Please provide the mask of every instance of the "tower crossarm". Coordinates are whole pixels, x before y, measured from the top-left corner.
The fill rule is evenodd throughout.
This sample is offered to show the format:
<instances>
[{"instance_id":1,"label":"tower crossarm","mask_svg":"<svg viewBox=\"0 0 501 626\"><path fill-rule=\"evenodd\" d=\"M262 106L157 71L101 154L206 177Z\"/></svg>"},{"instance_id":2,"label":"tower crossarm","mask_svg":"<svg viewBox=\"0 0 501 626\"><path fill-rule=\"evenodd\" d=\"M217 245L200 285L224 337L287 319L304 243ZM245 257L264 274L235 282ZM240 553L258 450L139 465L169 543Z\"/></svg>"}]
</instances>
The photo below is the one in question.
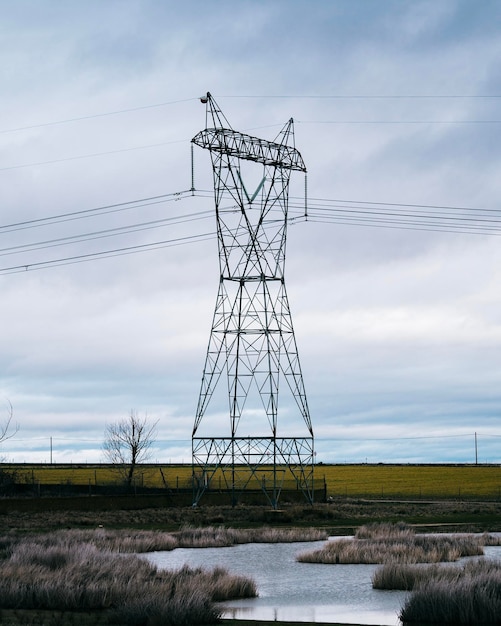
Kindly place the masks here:
<instances>
[{"instance_id":1,"label":"tower crossarm","mask_svg":"<svg viewBox=\"0 0 501 626\"><path fill-rule=\"evenodd\" d=\"M306 172L306 167L298 150L291 146L265 140L225 128L209 128L199 132L192 140L193 143L212 152L216 152L230 156L259 163L268 166Z\"/></svg>"}]
</instances>

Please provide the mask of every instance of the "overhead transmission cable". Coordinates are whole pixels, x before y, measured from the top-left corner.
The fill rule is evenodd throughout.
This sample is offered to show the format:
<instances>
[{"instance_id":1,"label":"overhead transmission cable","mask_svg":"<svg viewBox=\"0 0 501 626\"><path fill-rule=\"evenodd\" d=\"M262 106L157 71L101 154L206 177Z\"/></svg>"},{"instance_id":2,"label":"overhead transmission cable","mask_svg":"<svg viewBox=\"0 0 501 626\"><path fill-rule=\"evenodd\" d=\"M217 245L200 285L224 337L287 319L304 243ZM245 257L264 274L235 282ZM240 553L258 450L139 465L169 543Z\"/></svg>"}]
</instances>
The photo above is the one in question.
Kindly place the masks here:
<instances>
[{"instance_id":1,"label":"overhead transmission cable","mask_svg":"<svg viewBox=\"0 0 501 626\"><path fill-rule=\"evenodd\" d=\"M329 94L325 95L311 94L305 94L301 95L297 94L281 95L255 95L257 94L247 95L224 95L218 96L218 99L228 98L229 99L316 99L320 100L325 99L339 100L350 99L500 99L501 95L493 94L442 94L426 94L422 95L418 94Z\"/></svg>"},{"instance_id":2,"label":"overhead transmission cable","mask_svg":"<svg viewBox=\"0 0 501 626\"><path fill-rule=\"evenodd\" d=\"M98 259L137 253L168 247L187 244L214 238L217 234L214 232L209 232L183 237L179 237L171 239L113 249L83 254L38 262L32 262L9 267L0 268L0 275L5 274L21 273L30 270L37 270L45 268L67 265Z\"/></svg>"},{"instance_id":3,"label":"overhead transmission cable","mask_svg":"<svg viewBox=\"0 0 501 626\"><path fill-rule=\"evenodd\" d=\"M344 225L470 234L501 235L501 212L494 209L450 206L379 202L317 198L308 198L308 222ZM151 220L124 226L83 233L0 249L2 256L71 244L114 236L130 234L142 230L152 230L167 226L206 219L212 215L212 209L155 220ZM44 261L33 261L0 268L0 274L13 273L136 253L166 247L182 245L215 238L216 232L206 232L198 234L175 237L169 239L58 258ZM41 224L56 224L69 219L92 216L100 217L110 212L143 206L147 203L180 200L193 196L210 197L212 192L191 190L157 196L85 210L39 218L0 227L0 232L10 232L9 228L35 227ZM305 221L303 198L291 195L289 224ZM275 221L270 213L264 227L271 226ZM232 205L226 205L225 210L231 210ZM236 204L234 210L239 211Z\"/></svg>"},{"instance_id":4,"label":"overhead transmission cable","mask_svg":"<svg viewBox=\"0 0 501 626\"><path fill-rule=\"evenodd\" d=\"M212 216L213 211L207 211L194 213L144 222L123 226L73 235L36 242L7 247L5 248L0 248L0 256L57 247L87 241L93 241L109 237L118 236L169 226L206 219Z\"/></svg>"},{"instance_id":5,"label":"overhead transmission cable","mask_svg":"<svg viewBox=\"0 0 501 626\"><path fill-rule=\"evenodd\" d=\"M33 124L7 129L0 129L0 134L17 132L51 126L66 124L86 120L117 115L155 108L197 100L198 100L198 97L192 97L186 99L176 100L133 107L110 111L86 115L64 119Z\"/></svg>"},{"instance_id":6,"label":"overhead transmission cable","mask_svg":"<svg viewBox=\"0 0 501 626\"><path fill-rule=\"evenodd\" d=\"M495 209L430 205L388 203L317 198L308 198L308 221L320 223L331 223L351 225L368 226L449 232L460 232L470 234L481 234L496 235L501 233L501 211ZM302 202L297 202L300 198L294 197L288 206L300 211Z\"/></svg>"},{"instance_id":7,"label":"overhead transmission cable","mask_svg":"<svg viewBox=\"0 0 501 626\"><path fill-rule=\"evenodd\" d=\"M496 94L446 94L442 95L398 94L391 95L379 94L341 94L319 95L308 94L298 95L291 94L275 95L257 95L232 95L220 96L224 98L259 99L297 99L320 100L394 100L411 99L415 100L466 99L499 99L501 96ZM78 122L163 107L170 105L198 100L198 96L184 99L168 101L73 117L31 124L10 128L0 129L0 134L11 133ZM338 120L308 120L294 119L297 124L330 124L334 125L353 124L411 124L500 124L501 120L497 119L478 120L474 119L436 120L387 120L383 119L367 120ZM181 139L157 143L123 148L87 154L70 156L37 162L8 165L0 167L0 171L4 171L39 166L54 164L115 154L164 146L185 141ZM272 127L277 125L267 125Z\"/></svg>"},{"instance_id":8,"label":"overhead transmission cable","mask_svg":"<svg viewBox=\"0 0 501 626\"><path fill-rule=\"evenodd\" d=\"M125 211L170 201L175 201L193 193L190 189L182 191L147 197L129 201L111 204L83 210L69 212L2 225L0 225L0 235L6 232L10 232L65 222L118 212Z\"/></svg>"}]
</instances>

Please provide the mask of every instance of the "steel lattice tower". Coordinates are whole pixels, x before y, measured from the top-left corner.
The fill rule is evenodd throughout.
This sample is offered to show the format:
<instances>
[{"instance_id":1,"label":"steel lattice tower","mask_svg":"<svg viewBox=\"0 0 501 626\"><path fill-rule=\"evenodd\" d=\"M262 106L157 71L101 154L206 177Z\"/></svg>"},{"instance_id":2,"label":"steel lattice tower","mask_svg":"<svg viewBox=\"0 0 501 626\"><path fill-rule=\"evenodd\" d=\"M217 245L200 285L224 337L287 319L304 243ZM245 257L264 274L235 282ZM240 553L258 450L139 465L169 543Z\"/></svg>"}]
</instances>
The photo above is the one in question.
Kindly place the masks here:
<instances>
[{"instance_id":1,"label":"steel lattice tower","mask_svg":"<svg viewBox=\"0 0 501 626\"><path fill-rule=\"evenodd\" d=\"M192 437L194 500L195 506L207 489L219 488L231 491L233 504L239 492L253 487L262 489L271 505L276 509L281 489L290 484L303 492L309 502L313 502L313 433L284 279L289 183L292 171L307 172L301 156L294 146L293 119L289 120L273 143L233 130L210 94L201 99L206 105L206 128L192 139L193 143L210 151L212 161L219 254L220 281ZM222 386L230 423L225 416L222 436L214 436L221 419L221 413L209 417L208 409ZM281 403L288 424L299 423L300 436L284 436L282 415L279 431L279 386ZM286 408L283 402L284 394L293 399ZM252 181L252 191L244 183ZM204 435L202 426L209 430Z\"/></svg>"}]
</instances>

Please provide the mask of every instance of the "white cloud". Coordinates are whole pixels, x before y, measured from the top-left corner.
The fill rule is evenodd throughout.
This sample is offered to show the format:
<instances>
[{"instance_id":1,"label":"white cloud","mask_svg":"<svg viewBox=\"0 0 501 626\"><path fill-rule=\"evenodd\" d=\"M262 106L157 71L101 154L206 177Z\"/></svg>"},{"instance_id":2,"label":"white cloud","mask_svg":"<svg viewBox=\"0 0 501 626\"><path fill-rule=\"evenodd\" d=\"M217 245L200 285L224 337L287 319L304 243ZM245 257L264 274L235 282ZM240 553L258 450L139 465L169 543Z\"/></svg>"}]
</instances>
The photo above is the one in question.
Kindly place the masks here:
<instances>
[{"instance_id":1,"label":"white cloud","mask_svg":"<svg viewBox=\"0 0 501 626\"><path fill-rule=\"evenodd\" d=\"M497 98L293 98L297 95L499 95L498 3L486 2L472 10L465 2L359 3L341 2L206 3L195 1L185 4L128 1L44 4L29 1L3 4L0 49L3 59L2 130L42 125L0 135L0 171L2 198L0 226L188 189L191 184L189 139L205 125L204 109L197 98L210 89L234 128L273 138L287 118L296 118L296 144L307 163L309 196L366 201L497 208L500 157L496 124L383 124L375 121L497 120ZM397 458L406 460L460 460L469 456L468 432L496 435L501 328L498 237L310 223L290 227L287 254L288 292L320 455L325 460L392 460L395 445L382 440L399 435ZM59 459L97 460L105 423L136 409L159 418L164 429L157 456L186 461L218 282L216 241L212 241L1 277L2 325L0 332L0 395L11 399L21 428L18 438L5 443L5 455L37 460L46 452L36 441L60 437ZM213 219L14 254L5 248L214 209L209 155L195 151L196 188L209 190L205 198L191 198L44 227L0 233L0 268L214 231ZM407 431L418 437L432 431L444 444L404 443ZM169 102L164 105L113 115L100 114ZM302 196L304 181L297 177L292 194ZM496 459L492 440L484 458ZM343 440L342 453L330 441ZM89 116L86 120L44 125Z\"/></svg>"}]
</instances>

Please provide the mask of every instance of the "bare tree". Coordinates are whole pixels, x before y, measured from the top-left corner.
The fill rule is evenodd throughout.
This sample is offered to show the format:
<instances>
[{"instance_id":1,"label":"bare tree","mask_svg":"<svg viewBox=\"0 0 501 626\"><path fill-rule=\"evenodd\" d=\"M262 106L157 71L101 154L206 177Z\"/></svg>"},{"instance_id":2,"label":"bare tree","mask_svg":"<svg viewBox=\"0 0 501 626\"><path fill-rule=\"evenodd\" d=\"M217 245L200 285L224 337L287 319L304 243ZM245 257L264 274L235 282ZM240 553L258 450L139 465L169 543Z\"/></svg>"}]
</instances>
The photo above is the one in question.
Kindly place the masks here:
<instances>
[{"instance_id":1,"label":"bare tree","mask_svg":"<svg viewBox=\"0 0 501 626\"><path fill-rule=\"evenodd\" d=\"M0 423L0 443L13 437L17 433L19 429L19 424L12 424L13 414L13 408L11 402L7 399L7 415L5 419Z\"/></svg>"},{"instance_id":2,"label":"bare tree","mask_svg":"<svg viewBox=\"0 0 501 626\"><path fill-rule=\"evenodd\" d=\"M0 420L0 444L16 435L19 429L19 425L12 422L13 418L13 408L11 402L7 399L7 416L2 420ZM0 467L0 489L3 493L4 488L13 484L15 480L15 473L4 469L5 468ZM4 456L0 456L0 463L4 463L6 459Z\"/></svg>"},{"instance_id":3,"label":"bare tree","mask_svg":"<svg viewBox=\"0 0 501 626\"><path fill-rule=\"evenodd\" d=\"M127 418L107 425L105 431L105 440L103 446L104 453L108 461L117 467L121 471L128 489L132 485L137 465L149 459L151 455L151 447L154 441L158 420L150 425L147 416L141 418L132 410Z\"/></svg>"}]
</instances>

